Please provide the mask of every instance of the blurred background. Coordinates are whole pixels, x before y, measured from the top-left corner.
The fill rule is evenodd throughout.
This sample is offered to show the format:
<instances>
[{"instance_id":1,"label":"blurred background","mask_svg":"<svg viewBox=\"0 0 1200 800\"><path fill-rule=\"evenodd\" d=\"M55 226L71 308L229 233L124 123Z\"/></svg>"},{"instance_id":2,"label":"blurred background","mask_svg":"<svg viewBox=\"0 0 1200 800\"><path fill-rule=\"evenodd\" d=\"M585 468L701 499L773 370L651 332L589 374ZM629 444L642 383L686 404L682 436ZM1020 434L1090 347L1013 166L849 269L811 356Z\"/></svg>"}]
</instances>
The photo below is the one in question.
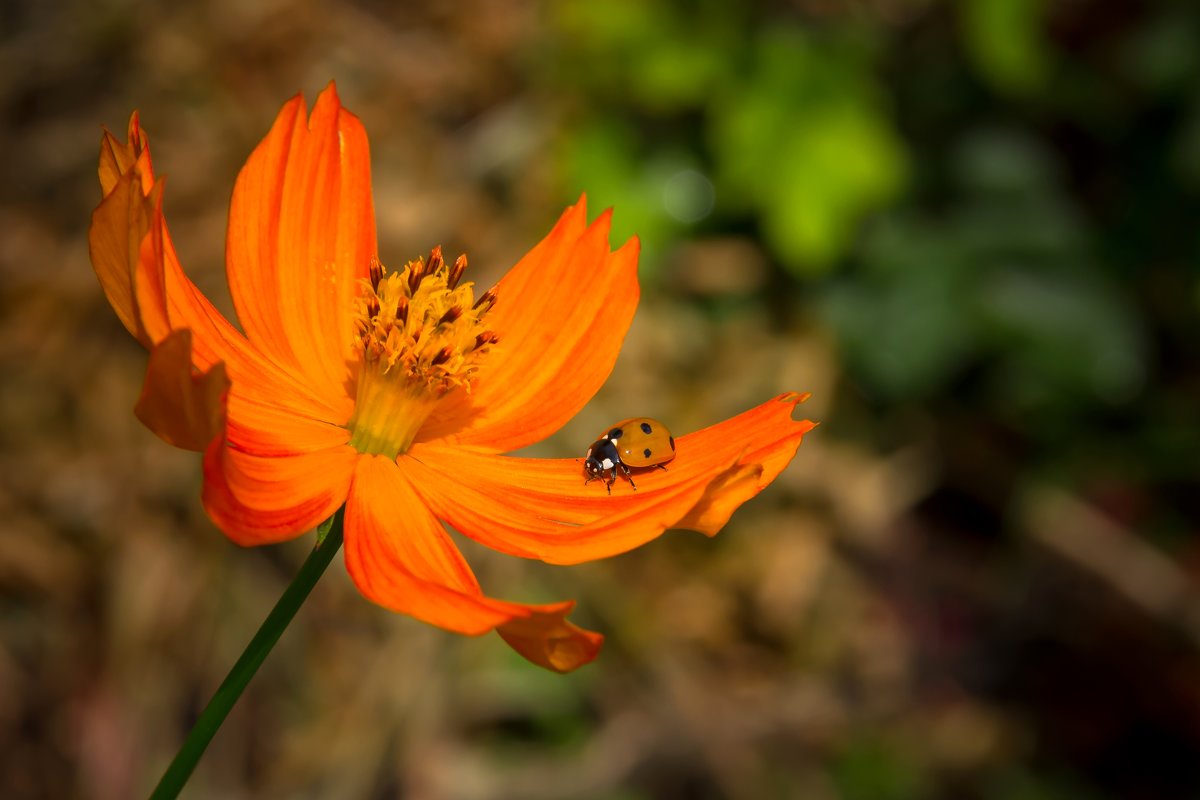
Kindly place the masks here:
<instances>
[{"instance_id":1,"label":"blurred background","mask_svg":"<svg viewBox=\"0 0 1200 800\"><path fill-rule=\"evenodd\" d=\"M335 563L200 762L187 796L235 798L729 798L1070 800L1200 797L1200 622L1197 453L1200 446L1200 9L1190 2L1071 0L757 0L753 2L185 2L168 6L127 0L0 3L0 797L121 798L147 794L202 706L302 562L313 539L243 552L214 529L199 505L199 458L164 446L132 417L146 357L110 311L89 267L86 242L101 125L121 134L136 107L152 140L175 241L191 277L227 311L222 255L228 197L238 170L285 100L301 90L310 101L331 78L370 133L382 258L395 266L437 244L469 255L476 281L488 285L540 238L582 190L593 213L615 206L614 242L641 235L643 300L615 373L593 404L535 455L577 456L609 421L634 414L664 418L679 434L718 421L788 389L815 393L800 412L821 422L788 470L713 540L681 532L607 562L557 569L465 548L489 594L528 601L578 597L577 621L608 635L599 661L567 677L530 667L494 636L465 640L365 603Z\"/></svg>"}]
</instances>

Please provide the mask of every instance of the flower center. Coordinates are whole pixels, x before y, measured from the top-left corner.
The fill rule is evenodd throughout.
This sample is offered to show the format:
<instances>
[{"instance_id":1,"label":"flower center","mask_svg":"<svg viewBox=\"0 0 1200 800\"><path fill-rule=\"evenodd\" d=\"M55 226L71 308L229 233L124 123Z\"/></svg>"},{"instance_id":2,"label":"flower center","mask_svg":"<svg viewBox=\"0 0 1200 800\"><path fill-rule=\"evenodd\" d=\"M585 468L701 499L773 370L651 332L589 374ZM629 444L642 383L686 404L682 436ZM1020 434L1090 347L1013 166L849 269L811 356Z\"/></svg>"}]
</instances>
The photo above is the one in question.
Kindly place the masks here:
<instances>
[{"instance_id":1,"label":"flower center","mask_svg":"<svg viewBox=\"0 0 1200 800\"><path fill-rule=\"evenodd\" d=\"M434 248L428 258L411 261L399 272L390 272L375 260L356 303L354 318L361 356L355 410L346 427L351 431L350 444L361 452L395 457L406 451L439 399L460 386L470 391L472 377L497 336L482 325L486 315L497 299L492 289L475 301L472 282L459 283L468 263L462 255L450 266L443 261L440 248Z\"/></svg>"}]
</instances>

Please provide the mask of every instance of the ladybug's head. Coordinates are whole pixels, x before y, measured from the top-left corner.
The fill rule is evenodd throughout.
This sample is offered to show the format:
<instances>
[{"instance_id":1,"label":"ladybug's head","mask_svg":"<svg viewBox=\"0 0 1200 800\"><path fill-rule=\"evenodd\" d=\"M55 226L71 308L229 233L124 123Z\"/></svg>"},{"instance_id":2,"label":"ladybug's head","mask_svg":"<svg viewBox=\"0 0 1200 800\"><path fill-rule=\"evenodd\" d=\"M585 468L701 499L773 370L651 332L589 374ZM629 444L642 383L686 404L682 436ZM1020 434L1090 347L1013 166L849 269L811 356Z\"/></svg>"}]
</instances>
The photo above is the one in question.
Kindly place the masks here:
<instances>
[{"instance_id":1,"label":"ladybug's head","mask_svg":"<svg viewBox=\"0 0 1200 800\"><path fill-rule=\"evenodd\" d=\"M584 465L584 471L589 478L596 478L601 476L603 469L599 459L590 454L585 458Z\"/></svg>"},{"instance_id":2,"label":"ladybug's head","mask_svg":"<svg viewBox=\"0 0 1200 800\"><path fill-rule=\"evenodd\" d=\"M615 465L620 459L615 447L612 442L606 439L600 439L592 444L587 451L584 462L584 468L589 480L595 478L602 478L607 471L614 470Z\"/></svg>"}]
</instances>

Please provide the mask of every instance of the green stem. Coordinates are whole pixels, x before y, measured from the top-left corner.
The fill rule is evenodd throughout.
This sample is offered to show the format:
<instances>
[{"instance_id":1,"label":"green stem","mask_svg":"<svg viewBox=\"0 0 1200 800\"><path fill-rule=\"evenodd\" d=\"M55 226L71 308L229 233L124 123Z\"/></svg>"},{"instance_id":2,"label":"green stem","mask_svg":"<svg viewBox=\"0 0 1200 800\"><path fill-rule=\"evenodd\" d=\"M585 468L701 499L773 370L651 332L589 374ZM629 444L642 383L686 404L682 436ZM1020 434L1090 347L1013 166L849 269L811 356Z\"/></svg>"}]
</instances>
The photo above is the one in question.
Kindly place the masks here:
<instances>
[{"instance_id":1,"label":"green stem","mask_svg":"<svg viewBox=\"0 0 1200 800\"><path fill-rule=\"evenodd\" d=\"M262 625L200 715L187 737L151 795L151 800L163 800L177 797L215 734L255 673L279 639L341 546L343 539L343 508L339 510L318 529L317 544Z\"/></svg>"}]
</instances>

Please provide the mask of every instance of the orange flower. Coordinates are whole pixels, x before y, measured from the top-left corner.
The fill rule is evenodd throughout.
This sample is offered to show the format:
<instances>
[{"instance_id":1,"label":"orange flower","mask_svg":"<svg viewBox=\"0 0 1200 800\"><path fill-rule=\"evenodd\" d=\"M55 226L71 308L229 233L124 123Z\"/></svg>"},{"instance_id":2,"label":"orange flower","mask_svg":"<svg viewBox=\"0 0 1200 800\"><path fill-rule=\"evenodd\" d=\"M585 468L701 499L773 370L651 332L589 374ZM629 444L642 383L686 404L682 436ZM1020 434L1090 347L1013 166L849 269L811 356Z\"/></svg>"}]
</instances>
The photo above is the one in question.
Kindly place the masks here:
<instances>
[{"instance_id":1,"label":"orange flower","mask_svg":"<svg viewBox=\"0 0 1200 800\"><path fill-rule=\"evenodd\" d=\"M551 232L491 290L478 296L463 276L465 257L446 264L437 250L392 272L378 263L366 133L357 117L341 107L333 84L321 93L309 117L301 95L288 102L237 178L231 204L226 250L228 280L241 331L225 319L183 274L162 214L163 179L155 179L147 138L133 114L126 144L105 132L98 170L104 198L93 214L89 251L99 279L121 322L151 353L136 414L167 443L204 452L203 502L211 518L235 543L253 545L289 540L313 528L345 505L345 565L362 594L381 605L458 633L477 635L494 629L526 658L550 669L567 671L594 659L603 638L566 620L574 602L533 606L486 597L441 523L501 552L565 565L622 553L677 527L715 535L741 503L758 493L784 469L813 423L791 419L800 394L783 395L714 427L679 438L671 469L639 475L636 493L622 482L610 496L596 484L584 485L581 459L528 459L500 455L551 435L584 406L609 375L638 300L636 239L610 252L608 211L588 225L584 199L564 213Z\"/></svg>"}]
</instances>

